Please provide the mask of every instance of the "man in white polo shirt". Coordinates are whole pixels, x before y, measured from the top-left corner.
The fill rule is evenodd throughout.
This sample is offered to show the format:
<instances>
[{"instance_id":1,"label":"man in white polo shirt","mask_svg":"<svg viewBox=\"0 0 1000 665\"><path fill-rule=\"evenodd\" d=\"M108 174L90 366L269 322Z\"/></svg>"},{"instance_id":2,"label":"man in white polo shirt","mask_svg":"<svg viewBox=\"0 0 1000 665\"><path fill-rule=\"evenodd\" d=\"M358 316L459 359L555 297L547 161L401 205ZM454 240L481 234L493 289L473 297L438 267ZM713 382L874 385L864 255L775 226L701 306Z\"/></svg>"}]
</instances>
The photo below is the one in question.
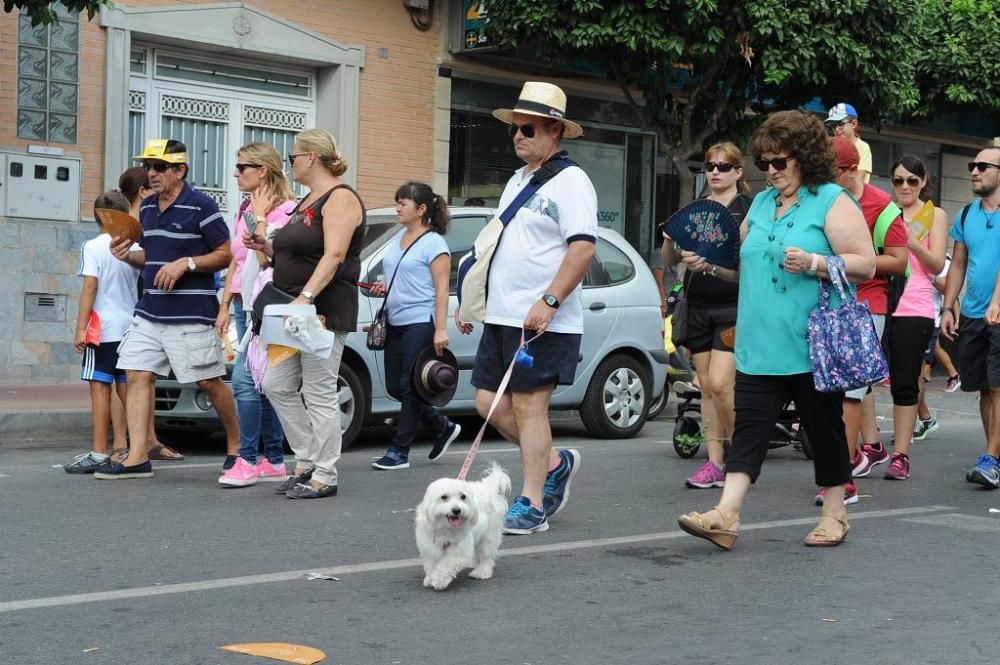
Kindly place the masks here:
<instances>
[{"instance_id":1,"label":"man in white polo shirt","mask_svg":"<svg viewBox=\"0 0 1000 665\"><path fill-rule=\"evenodd\" d=\"M581 136L584 130L576 123L565 119L566 96L561 89L549 83L527 82L514 109L498 109L493 115L509 125L515 152L526 165L512 175L499 201L498 211L505 211L541 168L562 167L521 206L505 228L490 265L484 329L473 370L477 410L485 417L524 332L525 340L540 334L526 349L533 358L531 365L516 364L506 393L489 421L508 439L520 445L523 485L506 516L506 533L525 534L548 530L548 519L565 506L572 478L581 464L578 450L553 450L548 412L549 402L556 385L573 383L584 325L580 284L594 255L597 232L597 199L594 187L582 168L568 163L560 141ZM462 323L464 333L471 328Z\"/></svg>"}]
</instances>

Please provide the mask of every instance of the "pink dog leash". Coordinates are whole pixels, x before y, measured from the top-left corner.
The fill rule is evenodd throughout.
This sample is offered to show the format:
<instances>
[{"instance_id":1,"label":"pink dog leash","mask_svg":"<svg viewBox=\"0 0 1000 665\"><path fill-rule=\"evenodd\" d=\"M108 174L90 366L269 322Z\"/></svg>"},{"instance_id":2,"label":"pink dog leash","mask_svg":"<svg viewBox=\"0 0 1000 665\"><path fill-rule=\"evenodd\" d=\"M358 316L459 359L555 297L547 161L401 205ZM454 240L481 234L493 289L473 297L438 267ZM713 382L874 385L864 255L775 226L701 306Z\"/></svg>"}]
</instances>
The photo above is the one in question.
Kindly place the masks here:
<instances>
[{"instance_id":1,"label":"pink dog leash","mask_svg":"<svg viewBox=\"0 0 1000 665\"><path fill-rule=\"evenodd\" d=\"M522 327L520 343L500 383L484 422L473 443L458 475L458 480L465 480L480 446L490 419L504 394L512 375L520 351L525 348L529 342L525 342L524 331ZM534 336L531 341L535 341L544 331Z\"/></svg>"}]
</instances>

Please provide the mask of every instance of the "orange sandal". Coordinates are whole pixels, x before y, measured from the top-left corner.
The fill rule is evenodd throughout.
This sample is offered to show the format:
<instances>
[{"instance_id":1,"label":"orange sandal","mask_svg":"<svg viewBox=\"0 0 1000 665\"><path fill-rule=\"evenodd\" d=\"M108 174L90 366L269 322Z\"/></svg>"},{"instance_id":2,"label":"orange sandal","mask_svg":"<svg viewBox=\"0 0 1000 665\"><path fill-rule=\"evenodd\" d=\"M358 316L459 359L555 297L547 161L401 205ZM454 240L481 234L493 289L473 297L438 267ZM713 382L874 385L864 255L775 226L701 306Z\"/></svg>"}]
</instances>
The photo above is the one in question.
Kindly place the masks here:
<instances>
[{"instance_id":1,"label":"orange sandal","mask_svg":"<svg viewBox=\"0 0 1000 665\"><path fill-rule=\"evenodd\" d=\"M691 512L678 518L678 523L681 529L689 534L709 541L721 549L728 551L734 546L738 537L739 515L727 517L717 506L705 513ZM706 518L713 512L717 513L721 519L721 523L712 527L712 523Z\"/></svg>"}]
</instances>

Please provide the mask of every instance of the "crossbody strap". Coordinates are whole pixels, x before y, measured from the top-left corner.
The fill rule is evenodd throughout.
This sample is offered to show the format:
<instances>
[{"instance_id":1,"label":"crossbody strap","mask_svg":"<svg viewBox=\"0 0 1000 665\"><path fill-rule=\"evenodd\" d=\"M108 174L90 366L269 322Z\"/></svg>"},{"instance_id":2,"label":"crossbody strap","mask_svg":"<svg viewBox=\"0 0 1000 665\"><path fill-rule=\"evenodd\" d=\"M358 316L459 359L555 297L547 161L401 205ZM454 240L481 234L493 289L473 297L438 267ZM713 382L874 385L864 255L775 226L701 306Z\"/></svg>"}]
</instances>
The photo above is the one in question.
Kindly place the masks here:
<instances>
[{"instance_id":1,"label":"crossbody strap","mask_svg":"<svg viewBox=\"0 0 1000 665\"><path fill-rule=\"evenodd\" d=\"M560 151L536 170L530 181L499 216L500 220L504 227L513 219L519 209L546 183L566 167L577 165L569 159L565 151Z\"/></svg>"},{"instance_id":2,"label":"crossbody strap","mask_svg":"<svg viewBox=\"0 0 1000 665\"><path fill-rule=\"evenodd\" d=\"M425 231L412 242L403 252L391 278L384 297L387 299L396 275L406 255L415 244L431 231Z\"/></svg>"}]
</instances>

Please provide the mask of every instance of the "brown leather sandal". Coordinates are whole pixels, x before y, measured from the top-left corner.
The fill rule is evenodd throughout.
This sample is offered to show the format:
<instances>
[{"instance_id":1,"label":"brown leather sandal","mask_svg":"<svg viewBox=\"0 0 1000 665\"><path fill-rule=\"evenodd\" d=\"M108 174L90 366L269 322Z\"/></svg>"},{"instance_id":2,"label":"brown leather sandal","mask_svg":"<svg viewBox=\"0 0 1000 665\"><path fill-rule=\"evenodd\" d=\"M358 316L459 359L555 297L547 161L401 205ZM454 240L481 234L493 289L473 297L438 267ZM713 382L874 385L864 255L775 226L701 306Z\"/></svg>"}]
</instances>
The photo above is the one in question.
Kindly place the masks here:
<instances>
[{"instance_id":1,"label":"brown leather sandal","mask_svg":"<svg viewBox=\"0 0 1000 665\"><path fill-rule=\"evenodd\" d=\"M717 506L705 513L691 512L678 518L678 523L681 529L689 534L709 541L721 549L728 551L734 546L738 537L739 515L726 516ZM722 519L720 524L713 526L708 517L714 511Z\"/></svg>"},{"instance_id":2,"label":"brown leather sandal","mask_svg":"<svg viewBox=\"0 0 1000 665\"><path fill-rule=\"evenodd\" d=\"M175 451L164 444L158 443L149 448L148 456L150 460L167 461L181 461L184 459L184 455Z\"/></svg>"},{"instance_id":3,"label":"brown leather sandal","mask_svg":"<svg viewBox=\"0 0 1000 665\"><path fill-rule=\"evenodd\" d=\"M827 513L822 513L820 518L825 517L835 520L841 525L842 530L839 534L824 527L817 526L807 535L803 542L805 546L812 547L832 547L837 546L845 542L850 528L846 515L842 517Z\"/></svg>"}]
</instances>

